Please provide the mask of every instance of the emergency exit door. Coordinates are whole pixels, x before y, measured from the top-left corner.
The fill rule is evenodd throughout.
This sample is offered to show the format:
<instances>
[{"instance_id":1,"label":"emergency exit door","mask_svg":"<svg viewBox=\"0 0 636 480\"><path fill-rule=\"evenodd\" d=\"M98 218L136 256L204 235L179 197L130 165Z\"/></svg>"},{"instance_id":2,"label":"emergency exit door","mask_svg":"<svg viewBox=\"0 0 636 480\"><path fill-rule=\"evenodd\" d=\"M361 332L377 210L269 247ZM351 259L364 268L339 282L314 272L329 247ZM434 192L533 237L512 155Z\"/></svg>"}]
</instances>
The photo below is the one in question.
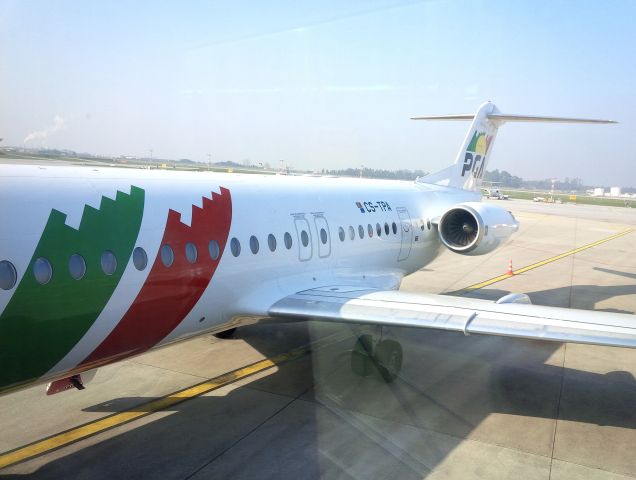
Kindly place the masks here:
<instances>
[{"instance_id":1,"label":"emergency exit door","mask_svg":"<svg viewBox=\"0 0 636 480\"><path fill-rule=\"evenodd\" d=\"M399 251L398 261L402 261L407 259L410 253L411 249L413 234L410 216L407 209L403 207L397 207L396 209L400 222L401 240L400 253Z\"/></svg>"}]
</instances>

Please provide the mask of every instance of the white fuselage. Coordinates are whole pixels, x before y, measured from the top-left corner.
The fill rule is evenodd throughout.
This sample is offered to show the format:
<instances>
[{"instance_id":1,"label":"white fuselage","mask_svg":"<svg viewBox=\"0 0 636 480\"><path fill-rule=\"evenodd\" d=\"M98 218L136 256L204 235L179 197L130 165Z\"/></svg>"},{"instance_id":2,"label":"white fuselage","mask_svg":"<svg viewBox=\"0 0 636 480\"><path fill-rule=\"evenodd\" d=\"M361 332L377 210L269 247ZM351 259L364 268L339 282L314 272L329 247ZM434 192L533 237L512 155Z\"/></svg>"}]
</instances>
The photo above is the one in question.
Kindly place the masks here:
<instances>
[{"instance_id":1,"label":"white fuselage","mask_svg":"<svg viewBox=\"0 0 636 480\"><path fill-rule=\"evenodd\" d=\"M138 271L130 259L109 299L80 339L45 375L50 378L75 368L113 330L139 294L159 253L169 210L177 211L185 225L190 225L193 205L202 206L202 196L210 197L224 188L231 193L231 222L226 245L212 278L192 307L174 329L155 345L160 345L205 331L214 330L252 318L266 316L271 305L283 297L302 290L331 285L360 285L385 289L397 289L402 278L432 261L439 253L441 246L436 227L430 223L450 207L460 202L479 201L479 193L412 182L301 176L280 176L101 168L21 166L0 165L0 260L10 260L17 273L16 287L0 291L0 316L25 275L32 275L29 266L52 209L66 214L66 225L78 229L86 204L99 209L103 196L114 200L117 192L129 193L132 185L144 190L145 196L139 232L134 243L147 251L148 267ZM232 238L240 242L240 255L232 253ZM53 275L69 275L63 267L54 265ZM253 254L251 237L258 239L258 252ZM285 246L286 233L292 238L291 249ZM274 235L276 246L272 252L269 235ZM198 255L209 255L199 244ZM306 246L303 241L303 231L307 233Z\"/></svg>"}]
</instances>

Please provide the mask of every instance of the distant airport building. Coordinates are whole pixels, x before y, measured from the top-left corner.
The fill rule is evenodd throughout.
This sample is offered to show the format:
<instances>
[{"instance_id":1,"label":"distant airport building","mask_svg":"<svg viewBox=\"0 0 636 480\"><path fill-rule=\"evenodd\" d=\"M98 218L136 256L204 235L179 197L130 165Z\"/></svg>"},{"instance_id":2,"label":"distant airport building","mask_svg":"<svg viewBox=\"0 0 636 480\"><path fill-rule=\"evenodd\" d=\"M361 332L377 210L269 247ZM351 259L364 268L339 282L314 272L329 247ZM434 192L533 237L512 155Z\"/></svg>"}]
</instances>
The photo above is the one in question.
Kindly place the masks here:
<instances>
[{"instance_id":1,"label":"distant airport building","mask_svg":"<svg viewBox=\"0 0 636 480\"><path fill-rule=\"evenodd\" d=\"M595 196L603 196L604 194L604 188L594 188L592 195Z\"/></svg>"},{"instance_id":2,"label":"distant airport building","mask_svg":"<svg viewBox=\"0 0 636 480\"><path fill-rule=\"evenodd\" d=\"M611 187L610 190L610 196L620 196L622 192L621 191L621 187Z\"/></svg>"}]
</instances>

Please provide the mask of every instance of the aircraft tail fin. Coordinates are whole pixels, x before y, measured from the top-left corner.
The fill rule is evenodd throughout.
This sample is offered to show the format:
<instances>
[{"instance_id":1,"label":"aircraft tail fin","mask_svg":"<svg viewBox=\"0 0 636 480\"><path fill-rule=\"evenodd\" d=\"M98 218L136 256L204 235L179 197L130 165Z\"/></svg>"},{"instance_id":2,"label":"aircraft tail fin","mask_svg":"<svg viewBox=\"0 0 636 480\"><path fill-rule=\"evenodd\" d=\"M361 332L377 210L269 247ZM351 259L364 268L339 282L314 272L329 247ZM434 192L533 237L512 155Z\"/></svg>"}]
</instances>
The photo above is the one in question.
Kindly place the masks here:
<instances>
[{"instance_id":1,"label":"aircraft tail fin","mask_svg":"<svg viewBox=\"0 0 636 480\"><path fill-rule=\"evenodd\" d=\"M618 123L614 121L591 119L503 114L490 102L486 102L479 107L478 111L474 114L444 115L412 117L413 120L473 120L453 165L446 168L439 172L423 177L418 181L469 190L476 190L481 186L487 163L492 151L492 147L499 127L506 122L542 122L565 123L590 123L599 124Z\"/></svg>"}]
</instances>

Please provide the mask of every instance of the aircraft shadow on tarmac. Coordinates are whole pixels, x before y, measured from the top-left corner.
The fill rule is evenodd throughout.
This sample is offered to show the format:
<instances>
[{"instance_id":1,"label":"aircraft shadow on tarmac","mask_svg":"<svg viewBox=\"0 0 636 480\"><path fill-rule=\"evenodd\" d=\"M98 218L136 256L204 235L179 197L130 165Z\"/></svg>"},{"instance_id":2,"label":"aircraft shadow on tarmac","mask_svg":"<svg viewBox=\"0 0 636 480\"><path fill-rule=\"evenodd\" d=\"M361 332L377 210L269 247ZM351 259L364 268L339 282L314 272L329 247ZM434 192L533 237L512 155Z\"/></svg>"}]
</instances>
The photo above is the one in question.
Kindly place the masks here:
<instances>
[{"instance_id":1,"label":"aircraft shadow on tarmac","mask_svg":"<svg viewBox=\"0 0 636 480\"><path fill-rule=\"evenodd\" d=\"M182 403L127 428L114 429L103 438L46 463L29 476L36 478L324 478L336 477L352 478L424 478L468 438L482 442L484 448L508 447L514 450L548 456L553 449L555 420L636 430L636 382L630 372L615 371L603 374L564 367L564 346L556 343L493 337L465 336L452 332L429 331L398 327L384 332L402 343L405 364L397 381L387 385L376 372L368 377L357 377L349 368L351 348L360 329L345 325L328 324L327 328L352 334L348 338L328 345L304 357L280 366L276 372L220 394L201 396ZM239 329L236 336L269 357L314 339L325 324L258 325ZM636 287L575 285L574 289L585 289L588 306L612 296L636 293ZM94 412L111 412L139 408L154 398L121 397L85 409ZM532 299L568 294L569 288L531 292ZM479 297L498 298L509 292L488 289L478 292Z\"/></svg>"},{"instance_id":2,"label":"aircraft shadow on tarmac","mask_svg":"<svg viewBox=\"0 0 636 480\"><path fill-rule=\"evenodd\" d=\"M602 267L593 267L594 270L606 273L615 274L613 275L621 276L632 279L636 279L636 274L628 272L624 272L616 270L604 268Z\"/></svg>"}]
</instances>

